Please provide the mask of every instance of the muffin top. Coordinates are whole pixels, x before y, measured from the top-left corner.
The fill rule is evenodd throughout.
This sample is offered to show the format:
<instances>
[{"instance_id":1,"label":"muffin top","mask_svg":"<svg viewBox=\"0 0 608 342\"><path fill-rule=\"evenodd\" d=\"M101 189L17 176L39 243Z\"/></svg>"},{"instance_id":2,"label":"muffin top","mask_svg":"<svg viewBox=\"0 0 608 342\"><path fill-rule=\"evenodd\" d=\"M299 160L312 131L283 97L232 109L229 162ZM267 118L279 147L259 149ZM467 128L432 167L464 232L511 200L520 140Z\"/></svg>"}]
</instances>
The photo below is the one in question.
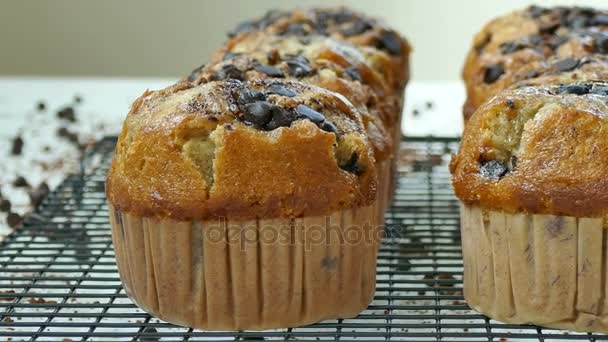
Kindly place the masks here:
<instances>
[{"instance_id":1,"label":"muffin top","mask_svg":"<svg viewBox=\"0 0 608 342\"><path fill-rule=\"evenodd\" d=\"M400 91L408 80L408 59L410 47L406 40L395 31L388 28L376 19L365 16L360 13L342 7L336 8L283 11L270 11L260 18L242 23L228 35L238 41L242 40L240 36L262 31L267 34L298 37L304 44L310 37L317 36L331 37L339 41L344 41L356 46L375 51L384 55L389 62L380 67L392 73L392 86Z\"/></svg>"},{"instance_id":2,"label":"muffin top","mask_svg":"<svg viewBox=\"0 0 608 342\"><path fill-rule=\"evenodd\" d=\"M320 88L295 81L275 79L258 79L243 81L228 79L199 85L183 82L159 91L145 92L132 106L119 137L106 188L109 201L117 209L143 216L166 217L183 220L220 218L225 217L244 219L322 215L348 208L368 205L375 199L376 185L375 159L358 111L343 96Z\"/></svg>"},{"instance_id":3,"label":"muffin top","mask_svg":"<svg viewBox=\"0 0 608 342\"><path fill-rule=\"evenodd\" d=\"M547 8L532 6L492 20L475 36L463 70L463 75L467 88L468 97L464 107L465 120L479 107L499 91L512 84L512 75L524 65L553 56L561 58L583 56L591 53L608 54L608 12L589 8L567 7Z\"/></svg>"},{"instance_id":4,"label":"muffin top","mask_svg":"<svg viewBox=\"0 0 608 342\"><path fill-rule=\"evenodd\" d=\"M305 45L296 37L285 37L255 32L250 34L244 39L217 53L208 65L196 69L188 76L188 81L199 84L216 80L231 79L246 80L263 78L294 79L340 93L352 103L362 115L362 119L374 147L376 160L383 161L391 155L393 142L387 128L397 124L401 103L400 95L395 95L381 75L368 65L366 57L356 48L350 44L319 36L312 36ZM383 58L381 53L377 58ZM369 55L374 55L372 50Z\"/></svg>"},{"instance_id":5,"label":"muffin top","mask_svg":"<svg viewBox=\"0 0 608 342\"><path fill-rule=\"evenodd\" d=\"M476 111L466 126L459 152L453 158L450 166L456 195L465 203L512 213L525 212L535 214L546 214L585 217L604 216L608 214L608 106L608 82L582 82L564 85L538 86L525 86L504 91Z\"/></svg>"}]
</instances>

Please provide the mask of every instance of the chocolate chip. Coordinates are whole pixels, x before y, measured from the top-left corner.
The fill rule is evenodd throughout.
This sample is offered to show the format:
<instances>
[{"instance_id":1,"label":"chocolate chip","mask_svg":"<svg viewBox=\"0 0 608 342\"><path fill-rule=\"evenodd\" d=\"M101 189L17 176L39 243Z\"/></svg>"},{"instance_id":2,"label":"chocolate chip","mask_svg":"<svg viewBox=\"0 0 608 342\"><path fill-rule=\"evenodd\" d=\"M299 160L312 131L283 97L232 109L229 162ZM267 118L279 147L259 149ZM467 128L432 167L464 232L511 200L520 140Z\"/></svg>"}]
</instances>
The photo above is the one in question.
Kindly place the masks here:
<instances>
[{"instance_id":1,"label":"chocolate chip","mask_svg":"<svg viewBox=\"0 0 608 342\"><path fill-rule=\"evenodd\" d=\"M568 94L583 95L588 94L591 89L591 86L587 84L572 84L570 85L563 85L558 88L558 93L561 94Z\"/></svg>"},{"instance_id":2,"label":"chocolate chip","mask_svg":"<svg viewBox=\"0 0 608 342\"><path fill-rule=\"evenodd\" d=\"M244 115L243 117L245 121L253 124L258 127L262 128L271 120L272 116L272 104L264 101L258 101L251 103L247 104L244 109Z\"/></svg>"},{"instance_id":3,"label":"chocolate chip","mask_svg":"<svg viewBox=\"0 0 608 342\"><path fill-rule=\"evenodd\" d=\"M311 121L316 124L320 124L321 123L325 120L325 116L322 114L318 112L307 106L300 104L295 109L296 114L297 112L298 118L300 118L307 119Z\"/></svg>"},{"instance_id":4,"label":"chocolate chip","mask_svg":"<svg viewBox=\"0 0 608 342\"><path fill-rule=\"evenodd\" d=\"M593 94L597 95L608 96L608 86L596 86L591 89L590 93Z\"/></svg>"},{"instance_id":5,"label":"chocolate chip","mask_svg":"<svg viewBox=\"0 0 608 342\"><path fill-rule=\"evenodd\" d=\"M301 56L292 56L286 63L289 69L289 74L294 77L300 78L311 74L313 70L309 62L305 57Z\"/></svg>"},{"instance_id":6,"label":"chocolate chip","mask_svg":"<svg viewBox=\"0 0 608 342\"><path fill-rule=\"evenodd\" d=\"M273 49L267 53L266 56L270 65L274 65L280 62L281 58L279 53L277 49Z\"/></svg>"},{"instance_id":7,"label":"chocolate chip","mask_svg":"<svg viewBox=\"0 0 608 342\"><path fill-rule=\"evenodd\" d=\"M354 22L349 26L342 30L341 32L344 36L348 37L356 35L359 35L371 29L372 27L371 23L365 20L359 20Z\"/></svg>"},{"instance_id":8,"label":"chocolate chip","mask_svg":"<svg viewBox=\"0 0 608 342\"><path fill-rule=\"evenodd\" d=\"M297 93L290 89L282 85L277 83L273 83L267 88L266 93L267 94L275 94L287 97L294 97L298 94Z\"/></svg>"},{"instance_id":9,"label":"chocolate chip","mask_svg":"<svg viewBox=\"0 0 608 342\"><path fill-rule=\"evenodd\" d=\"M377 44L377 48L387 50L390 54L395 55L401 55L401 39L398 34L392 31L384 31L378 40Z\"/></svg>"},{"instance_id":10,"label":"chocolate chip","mask_svg":"<svg viewBox=\"0 0 608 342\"><path fill-rule=\"evenodd\" d=\"M63 138L72 143L76 143L76 145L79 141L78 134L70 131L65 127L60 127L57 131L58 136Z\"/></svg>"},{"instance_id":11,"label":"chocolate chip","mask_svg":"<svg viewBox=\"0 0 608 342\"><path fill-rule=\"evenodd\" d=\"M502 54L510 54L527 47L528 46L519 42L513 41L511 42L507 42L500 45L500 47Z\"/></svg>"},{"instance_id":12,"label":"chocolate chip","mask_svg":"<svg viewBox=\"0 0 608 342\"><path fill-rule=\"evenodd\" d=\"M75 122L76 121L75 112L73 108L71 107L65 107L57 112L57 117L64 120L71 122Z\"/></svg>"},{"instance_id":13,"label":"chocolate chip","mask_svg":"<svg viewBox=\"0 0 608 342\"><path fill-rule=\"evenodd\" d=\"M428 101L425 103L426 109L431 110L429 109L433 109L434 105L434 102L432 101Z\"/></svg>"},{"instance_id":14,"label":"chocolate chip","mask_svg":"<svg viewBox=\"0 0 608 342\"><path fill-rule=\"evenodd\" d=\"M568 58L560 60L553 65L557 70L561 72L565 72L573 70L578 67L579 63L579 59L569 58Z\"/></svg>"},{"instance_id":15,"label":"chocolate chip","mask_svg":"<svg viewBox=\"0 0 608 342\"><path fill-rule=\"evenodd\" d=\"M592 20L593 25L604 26L608 26L608 15L600 14L598 14L594 16Z\"/></svg>"},{"instance_id":16,"label":"chocolate chip","mask_svg":"<svg viewBox=\"0 0 608 342\"><path fill-rule=\"evenodd\" d=\"M515 102L511 99L507 99L506 102L507 107L511 109L514 109L515 107Z\"/></svg>"},{"instance_id":17,"label":"chocolate chip","mask_svg":"<svg viewBox=\"0 0 608 342\"><path fill-rule=\"evenodd\" d=\"M28 187L30 186L26 179L22 176L18 176L13 182L13 186L16 187Z\"/></svg>"},{"instance_id":18,"label":"chocolate chip","mask_svg":"<svg viewBox=\"0 0 608 342\"><path fill-rule=\"evenodd\" d=\"M287 127L291 125L291 123L297 119L294 114L279 106L274 105L271 109L272 119L268 123L265 128L265 129L270 131L280 127Z\"/></svg>"},{"instance_id":19,"label":"chocolate chip","mask_svg":"<svg viewBox=\"0 0 608 342\"><path fill-rule=\"evenodd\" d=\"M534 6L534 5L529 7L528 12L529 12L531 17L534 18L538 18L548 12L549 10L545 8L538 6Z\"/></svg>"},{"instance_id":20,"label":"chocolate chip","mask_svg":"<svg viewBox=\"0 0 608 342\"><path fill-rule=\"evenodd\" d=\"M487 178L493 180L498 180L505 176L508 172L508 168L502 162L495 160L490 160L481 164L480 169L480 173L482 177Z\"/></svg>"},{"instance_id":21,"label":"chocolate chip","mask_svg":"<svg viewBox=\"0 0 608 342\"><path fill-rule=\"evenodd\" d=\"M595 37L595 43L597 51L598 52L602 54L608 54L608 34L603 34L605 35L599 35Z\"/></svg>"},{"instance_id":22,"label":"chocolate chip","mask_svg":"<svg viewBox=\"0 0 608 342\"><path fill-rule=\"evenodd\" d=\"M539 76L541 72L534 70L526 73L524 77L526 79L535 78Z\"/></svg>"},{"instance_id":23,"label":"chocolate chip","mask_svg":"<svg viewBox=\"0 0 608 342\"><path fill-rule=\"evenodd\" d=\"M356 81L362 81L361 75L358 68L356 67L350 67L346 69L345 68L345 73L352 79Z\"/></svg>"},{"instance_id":24,"label":"chocolate chip","mask_svg":"<svg viewBox=\"0 0 608 342\"><path fill-rule=\"evenodd\" d=\"M325 120L320 126L320 128L324 131L338 135L338 128L331 122L327 120Z\"/></svg>"},{"instance_id":25,"label":"chocolate chip","mask_svg":"<svg viewBox=\"0 0 608 342\"><path fill-rule=\"evenodd\" d=\"M238 35L238 34L252 31L256 29L257 29L257 27L254 23L250 22L243 22L238 25L233 31L228 32L228 36L229 38L233 38Z\"/></svg>"},{"instance_id":26,"label":"chocolate chip","mask_svg":"<svg viewBox=\"0 0 608 342\"><path fill-rule=\"evenodd\" d=\"M412 115L415 117L419 116L420 115L420 111L417 109L413 109L412 111Z\"/></svg>"},{"instance_id":27,"label":"chocolate chip","mask_svg":"<svg viewBox=\"0 0 608 342\"><path fill-rule=\"evenodd\" d=\"M45 102L41 101L40 100L37 104L37 109L38 111L42 111L46 110L46 106Z\"/></svg>"},{"instance_id":28,"label":"chocolate chip","mask_svg":"<svg viewBox=\"0 0 608 342\"><path fill-rule=\"evenodd\" d=\"M205 64L203 64L193 70L188 77L187 80L191 82L195 81L200 75L205 66Z\"/></svg>"},{"instance_id":29,"label":"chocolate chip","mask_svg":"<svg viewBox=\"0 0 608 342\"><path fill-rule=\"evenodd\" d=\"M159 333L158 332L156 328L147 326L143 329L142 333L145 334L151 335L153 336L141 336L139 337L139 341L146 342L153 342L158 341L160 340L159 336L155 336L153 335Z\"/></svg>"},{"instance_id":30,"label":"chocolate chip","mask_svg":"<svg viewBox=\"0 0 608 342\"><path fill-rule=\"evenodd\" d=\"M46 182L42 182L37 188L29 192L28 193L28 194L30 198L30 202L33 208L37 208L48 195L50 191L50 190Z\"/></svg>"},{"instance_id":31,"label":"chocolate chip","mask_svg":"<svg viewBox=\"0 0 608 342\"><path fill-rule=\"evenodd\" d=\"M254 69L259 72L265 74L270 77L281 78L285 77L285 76L284 72L277 68L273 66L262 64L261 65L257 65Z\"/></svg>"},{"instance_id":32,"label":"chocolate chip","mask_svg":"<svg viewBox=\"0 0 608 342\"><path fill-rule=\"evenodd\" d=\"M19 136L16 136L16 137L12 139L11 154L11 155L16 156L21 155L23 149L24 143L23 139Z\"/></svg>"},{"instance_id":33,"label":"chocolate chip","mask_svg":"<svg viewBox=\"0 0 608 342\"><path fill-rule=\"evenodd\" d=\"M11 212L7 216L6 221L10 228L16 228L18 227L22 224L23 220L23 219L19 214Z\"/></svg>"},{"instance_id":34,"label":"chocolate chip","mask_svg":"<svg viewBox=\"0 0 608 342\"><path fill-rule=\"evenodd\" d=\"M225 64L227 65L223 65L221 69L215 74L214 79L215 80L225 80L227 79L244 80L244 76L242 71L235 66L231 64Z\"/></svg>"},{"instance_id":35,"label":"chocolate chip","mask_svg":"<svg viewBox=\"0 0 608 342\"><path fill-rule=\"evenodd\" d=\"M227 52L222 56L222 60L224 61L231 60L238 57L242 55L242 53L234 52Z\"/></svg>"},{"instance_id":36,"label":"chocolate chip","mask_svg":"<svg viewBox=\"0 0 608 342\"><path fill-rule=\"evenodd\" d=\"M544 36L536 34L534 34L527 37L527 42L531 45L537 45L541 43L545 40Z\"/></svg>"},{"instance_id":37,"label":"chocolate chip","mask_svg":"<svg viewBox=\"0 0 608 342\"><path fill-rule=\"evenodd\" d=\"M298 22L294 22L296 23L290 23L281 33L280 31L280 35L288 35L297 36L306 35L310 32L307 28L304 24L305 23Z\"/></svg>"},{"instance_id":38,"label":"chocolate chip","mask_svg":"<svg viewBox=\"0 0 608 342\"><path fill-rule=\"evenodd\" d=\"M553 21L551 22L544 23L539 26L539 32L542 34L550 34L548 35L554 34L557 29L562 25L559 21Z\"/></svg>"},{"instance_id":39,"label":"chocolate chip","mask_svg":"<svg viewBox=\"0 0 608 342\"><path fill-rule=\"evenodd\" d=\"M486 67L484 74L484 82L487 84L491 84L493 83L501 77L504 73L504 68L502 64L494 64Z\"/></svg>"},{"instance_id":40,"label":"chocolate chip","mask_svg":"<svg viewBox=\"0 0 608 342\"><path fill-rule=\"evenodd\" d=\"M0 211L3 212L10 212L12 206L10 200L6 199L1 199L0 202Z\"/></svg>"},{"instance_id":41,"label":"chocolate chip","mask_svg":"<svg viewBox=\"0 0 608 342\"><path fill-rule=\"evenodd\" d=\"M344 164L339 166L341 167L340 168L346 171L354 174L358 176L362 173L362 171L358 164L359 159L359 155L357 152L353 152L350 157L348 161Z\"/></svg>"},{"instance_id":42,"label":"chocolate chip","mask_svg":"<svg viewBox=\"0 0 608 342\"><path fill-rule=\"evenodd\" d=\"M82 97L78 95L75 95L74 98L74 102L80 104L78 103L82 103Z\"/></svg>"},{"instance_id":43,"label":"chocolate chip","mask_svg":"<svg viewBox=\"0 0 608 342\"><path fill-rule=\"evenodd\" d=\"M238 93L238 100L237 100L240 106L242 106L258 101L265 101L266 97L264 93L254 90L248 87L243 87Z\"/></svg>"}]
</instances>

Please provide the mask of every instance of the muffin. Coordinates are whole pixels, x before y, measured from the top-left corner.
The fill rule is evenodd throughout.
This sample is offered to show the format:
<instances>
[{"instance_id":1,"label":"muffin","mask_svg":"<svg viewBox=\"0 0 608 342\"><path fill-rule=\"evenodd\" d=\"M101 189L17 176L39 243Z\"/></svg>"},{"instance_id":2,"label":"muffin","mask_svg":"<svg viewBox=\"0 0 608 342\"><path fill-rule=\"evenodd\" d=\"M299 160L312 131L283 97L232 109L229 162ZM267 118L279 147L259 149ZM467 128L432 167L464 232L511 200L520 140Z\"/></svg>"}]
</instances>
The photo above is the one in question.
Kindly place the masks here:
<instances>
[{"instance_id":1,"label":"muffin","mask_svg":"<svg viewBox=\"0 0 608 342\"><path fill-rule=\"evenodd\" d=\"M107 180L106 191L111 214L112 234L118 267L127 294L144 310L166 321L190 327L217 330L264 329L305 325L325 319L353 317L366 308L373 297L375 287L376 259L382 222L377 201L377 172L373 148L367 136L360 113L345 97L318 87L292 80L268 79L237 80L228 79L198 84L183 82L159 91L146 92L132 106L120 135Z\"/></svg>"},{"instance_id":2,"label":"muffin","mask_svg":"<svg viewBox=\"0 0 608 342\"><path fill-rule=\"evenodd\" d=\"M608 82L582 82L563 85L527 86L503 91L476 111L467 124L458 154L454 156L450 166L455 191L462 204L461 227L464 262L464 294L468 304L476 310L498 320L515 324L531 323L546 327L608 333L608 326L605 266L608 217Z\"/></svg>"},{"instance_id":3,"label":"muffin","mask_svg":"<svg viewBox=\"0 0 608 342\"><path fill-rule=\"evenodd\" d=\"M525 65L545 60L553 56L557 58L580 57L593 53L608 54L608 12L589 8L569 7L547 8L532 6L492 20L474 37L472 47L468 54L462 74L467 93L467 97L463 110L465 122L475 110L503 89L511 85L513 81L512 75Z\"/></svg>"},{"instance_id":4,"label":"muffin","mask_svg":"<svg viewBox=\"0 0 608 342\"><path fill-rule=\"evenodd\" d=\"M391 164L386 175L380 175L380 192L386 195L387 205L394 196L396 165L395 160L401 139L401 117L403 109L404 89L409 79L409 59L410 47L406 40L377 20L345 8L283 11L270 11L260 18L243 23L228 35L232 38L212 58L208 65L197 70L212 76L231 74L236 69L228 64L239 61L234 55L245 56L254 63L261 63L260 69L269 77L297 78L339 93L347 97L364 115L364 122L376 149L376 158L379 164ZM252 73L244 72L247 65L239 64L236 71L246 77L250 77ZM284 74L276 74L271 67L280 67ZM202 79L194 71L189 79ZM379 165L379 169L385 169L383 165ZM384 187L388 187L389 191L383 191Z\"/></svg>"},{"instance_id":5,"label":"muffin","mask_svg":"<svg viewBox=\"0 0 608 342\"><path fill-rule=\"evenodd\" d=\"M399 142L395 136L395 130L400 132L399 115L401 111L401 101L386 84L382 76L370 68L352 45L320 36L309 37L308 44L302 45L297 37L288 37L251 33L249 38L233 46L229 52L224 52L217 56L217 61L209 63L205 67L195 70L189 75L188 80L196 84L229 78L245 80L256 79L294 79L339 93L348 99L357 109L362 116L364 126L374 149L374 156L380 170L378 192L385 196L386 207L391 196L392 164Z\"/></svg>"}]
</instances>

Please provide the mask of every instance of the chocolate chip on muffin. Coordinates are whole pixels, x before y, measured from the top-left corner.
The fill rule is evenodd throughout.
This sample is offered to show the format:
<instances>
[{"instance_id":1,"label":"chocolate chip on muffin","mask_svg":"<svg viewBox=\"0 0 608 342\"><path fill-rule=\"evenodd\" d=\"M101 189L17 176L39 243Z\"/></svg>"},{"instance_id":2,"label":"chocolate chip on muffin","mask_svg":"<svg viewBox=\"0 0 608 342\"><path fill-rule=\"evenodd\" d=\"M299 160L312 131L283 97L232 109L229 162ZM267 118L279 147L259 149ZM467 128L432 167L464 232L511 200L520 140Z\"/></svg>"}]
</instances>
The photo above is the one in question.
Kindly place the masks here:
<instances>
[{"instance_id":1,"label":"chocolate chip on muffin","mask_svg":"<svg viewBox=\"0 0 608 342\"><path fill-rule=\"evenodd\" d=\"M567 94L584 95L589 93L592 87L590 84L570 84L566 85L563 85L558 88L557 91L560 94Z\"/></svg>"},{"instance_id":2,"label":"chocolate chip on muffin","mask_svg":"<svg viewBox=\"0 0 608 342\"><path fill-rule=\"evenodd\" d=\"M484 83L489 84L493 83L499 79L504 73L505 72L504 67L502 64L494 64L487 66L484 73Z\"/></svg>"},{"instance_id":3,"label":"chocolate chip on muffin","mask_svg":"<svg viewBox=\"0 0 608 342\"><path fill-rule=\"evenodd\" d=\"M392 31L387 30L382 33L378 40L377 45L378 48L388 51L392 55L399 55L401 52L401 39L398 34Z\"/></svg>"},{"instance_id":4,"label":"chocolate chip on muffin","mask_svg":"<svg viewBox=\"0 0 608 342\"><path fill-rule=\"evenodd\" d=\"M561 72L565 72L573 70L579 66L579 60L574 58L566 58L557 62L553 65L557 70Z\"/></svg>"},{"instance_id":5,"label":"chocolate chip on muffin","mask_svg":"<svg viewBox=\"0 0 608 342\"><path fill-rule=\"evenodd\" d=\"M240 69L235 66L231 64L226 64L221 67L221 69L213 76L213 80L225 80L230 79L241 80L241 82L245 78L242 71Z\"/></svg>"},{"instance_id":6,"label":"chocolate chip on muffin","mask_svg":"<svg viewBox=\"0 0 608 342\"><path fill-rule=\"evenodd\" d=\"M360 167L358 164L359 159L359 155L356 151L351 154L351 157L347 160L345 164L340 165L340 168L348 172L352 173L356 175L360 175L362 171Z\"/></svg>"},{"instance_id":7,"label":"chocolate chip on muffin","mask_svg":"<svg viewBox=\"0 0 608 342\"><path fill-rule=\"evenodd\" d=\"M307 106L300 104L295 109L296 114L297 112L298 118L304 118L309 120L316 124L320 124L321 123L325 120L325 116L322 114L318 112Z\"/></svg>"},{"instance_id":8,"label":"chocolate chip on muffin","mask_svg":"<svg viewBox=\"0 0 608 342\"><path fill-rule=\"evenodd\" d=\"M289 74L294 77L299 78L307 76L311 74L313 70L308 59L303 56L297 55L290 55L286 61L289 70Z\"/></svg>"},{"instance_id":9,"label":"chocolate chip on muffin","mask_svg":"<svg viewBox=\"0 0 608 342\"><path fill-rule=\"evenodd\" d=\"M509 170L505 164L497 160L490 160L481 162L480 169L480 175L485 178L493 180L499 180L507 174Z\"/></svg>"},{"instance_id":10,"label":"chocolate chip on muffin","mask_svg":"<svg viewBox=\"0 0 608 342\"><path fill-rule=\"evenodd\" d=\"M262 64L261 65L257 65L254 69L255 70L266 75L270 77L282 78L286 77L283 71L276 67L268 65Z\"/></svg>"},{"instance_id":11,"label":"chocolate chip on muffin","mask_svg":"<svg viewBox=\"0 0 608 342\"><path fill-rule=\"evenodd\" d=\"M275 94L287 97L294 97L298 94L296 92L282 85L277 83L272 83L266 90L266 94Z\"/></svg>"}]
</instances>

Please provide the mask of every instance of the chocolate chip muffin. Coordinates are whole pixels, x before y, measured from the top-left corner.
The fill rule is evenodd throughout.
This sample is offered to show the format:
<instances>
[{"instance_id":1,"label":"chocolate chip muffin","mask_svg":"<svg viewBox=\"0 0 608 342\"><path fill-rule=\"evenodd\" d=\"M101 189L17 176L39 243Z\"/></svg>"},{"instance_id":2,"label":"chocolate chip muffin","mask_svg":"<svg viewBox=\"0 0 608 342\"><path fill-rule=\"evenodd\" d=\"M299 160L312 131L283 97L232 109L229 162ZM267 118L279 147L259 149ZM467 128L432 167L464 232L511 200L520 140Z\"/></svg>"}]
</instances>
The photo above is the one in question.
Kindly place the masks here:
<instances>
[{"instance_id":1,"label":"chocolate chip muffin","mask_svg":"<svg viewBox=\"0 0 608 342\"><path fill-rule=\"evenodd\" d=\"M532 6L495 19L488 23L474 38L472 47L467 57L463 71L463 77L467 92L467 99L463 109L465 120L469 118L476 109L503 89L511 85L513 81L513 74L527 64L545 60L553 56L557 58L580 57L593 53L608 54L608 12L589 8L567 7L547 8Z\"/></svg>"},{"instance_id":2,"label":"chocolate chip muffin","mask_svg":"<svg viewBox=\"0 0 608 342\"><path fill-rule=\"evenodd\" d=\"M511 323L531 323L543 326L581 331L608 332L605 268L606 264L606 233L608 226L608 82L580 82L563 85L525 86L501 92L473 115L466 126L460 150L450 165L456 194L462 202L462 239L464 259L464 291L466 300L471 307L495 319Z\"/></svg>"},{"instance_id":3,"label":"chocolate chip muffin","mask_svg":"<svg viewBox=\"0 0 608 342\"><path fill-rule=\"evenodd\" d=\"M376 198L377 173L373 150L359 112L347 99L336 93L294 80L256 79L241 81L231 78L196 85L184 82L159 91L147 92L133 104L120 135L107 181L107 195L110 207L114 246L119 270L127 293L140 307L166 321L192 327L208 329L263 329L304 325L325 319L354 316L367 307L374 294L376 257L382 223Z\"/></svg>"},{"instance_id":4,"label":"chocolate chip muffin","mask_svg":"<svg viewBox=\"0 0 608 342\"><path fill-rule=\"evenodd\" d=\"M410 48L403 38L374 19L368 18L344 8L330 9L297 10L289 12L270 11L262 18L242 24L230 34L232 38L212 58L209 64L193 71L187 79L196 83L228 78L246 79L255 78L293 78L340 93L350 100L362 114L365 127L375 150L375 156L380 174L379 192L384 195L387 204L391 201L394 191L396 165L395 160L401 138L401 116L403 105L404 88L409 78L408 59Z\"/></svg>"},{"instance_id":5,"label":"chocolate chip muffin","mask_svg":"<svg viewBox=\"0 0 608 342\"><path fill-rule=\"evenodd\" d=\"M322 36L310 36L307 44L300 43L300 38L291 36L278 36L259 32L249 34L249 36L214 58L218 60L201 69L196 70L187 78L197 84L214 80L230 78L243 80L263 78L276 79L296 79L306 83L316 85L343 95L354 105L362 115L363 123L374 150L374 154L380 174L379 193L383 194L387 203L392 198L391 179L394 172L393 161L399 145L400 135L399 119L402 105L401 94L397 95L387 85L381 74L372 69L354 46ZM280 93L285 91L277 88Z\"/></svg>"}]
</instances>

